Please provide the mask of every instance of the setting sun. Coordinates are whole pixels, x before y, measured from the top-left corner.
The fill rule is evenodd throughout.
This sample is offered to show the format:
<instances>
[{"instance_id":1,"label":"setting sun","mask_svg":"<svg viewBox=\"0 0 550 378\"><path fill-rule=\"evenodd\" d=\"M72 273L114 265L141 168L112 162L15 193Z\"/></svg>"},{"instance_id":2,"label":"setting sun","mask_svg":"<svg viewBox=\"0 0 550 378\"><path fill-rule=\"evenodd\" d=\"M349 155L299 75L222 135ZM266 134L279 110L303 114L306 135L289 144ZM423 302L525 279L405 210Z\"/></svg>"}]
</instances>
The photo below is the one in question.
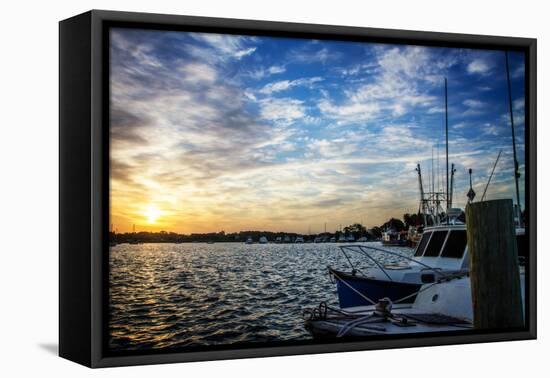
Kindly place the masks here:
<instances>
[{"instance_id":1,"label":"setting sun","mask_svg":"<svg viewBox=\"0 0 550 378\"><path fill-rule=\"evenodd\" d=\"M161 212L157 207L153 205L150 205L145 209L144 214L148 223L152 224L156 223L157 220L161 214Z\"/></svg>"}]
</instances>

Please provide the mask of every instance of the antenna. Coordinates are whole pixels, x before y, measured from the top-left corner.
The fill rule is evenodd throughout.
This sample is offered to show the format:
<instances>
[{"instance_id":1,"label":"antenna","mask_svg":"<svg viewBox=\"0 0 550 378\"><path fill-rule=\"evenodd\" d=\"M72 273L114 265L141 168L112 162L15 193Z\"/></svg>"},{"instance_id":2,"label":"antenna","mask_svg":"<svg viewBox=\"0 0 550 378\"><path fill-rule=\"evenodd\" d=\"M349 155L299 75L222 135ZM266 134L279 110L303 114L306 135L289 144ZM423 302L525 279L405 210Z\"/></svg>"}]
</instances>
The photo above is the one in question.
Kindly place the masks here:
<instances>
[{"instance_id":1,"label":"antenna","mask_svg":"<svg viewBox=\"0 0 550 378\"><path fill-rule=\"evenodd\" d=\"M456 171L454 163L451 165L451 169L450 188L449 200L448 202L449 204L449 208L452 208L454 183L454 175Z\"/></svg>"},{"instance_id":2,"label":"antenna","mask_svg":"<svg viewBox=\"0 0 550 378\"><path fill-rule=\"evenodd\" d=\"M519 188L519 184L518 180L520 176L516 150L515 132L512 101L511 86L510 78L509 67L508 51L505 51L506 69L507 80L509 109L510 115L510 119L512 134L513 151L514 165L515 185L516 189L516 197L518 209L519 215L518 213L519 226L521 226L521 208Z\"/></svg>"},{"instance_id":3,"label":"antenna","mask_svg":"<svg viewBox=\"0 0 550 378\"><path fill-rule=\"evenodd\" d=\"M436 166L437 176L437 180L438 192L442 191L441 190L441 180L440 163L439 165L440 160L439 147L439 142L436 146L437 157Z\"/></svg>"},{"instance_id":4,"label":"antenna","mask_svg":"<svg viewBox=\"0 0 550 378\"><path fill-rule=\"evenodd\" d=\"M447 209L450 209L449 186L449 151L448 146L449 148L448 133L448 111L447 88L447 78L445 78L445 121L446 143L446 183L447 205Z\"/></svg>"},{"instance_id":5,"label":"antenna","mask_svg":"<svg viewBox=\"0 0 550 378\"><path fill-rule=\"evenodd\" d=\"M502 148L499 152L498 155L494 164L490 175L487 183L484 190L483 194L481 198L481 201L483 201L485 197L486 193L492 178L496 167L501 155L502 151Z\"/></svg>"}]
</instances>

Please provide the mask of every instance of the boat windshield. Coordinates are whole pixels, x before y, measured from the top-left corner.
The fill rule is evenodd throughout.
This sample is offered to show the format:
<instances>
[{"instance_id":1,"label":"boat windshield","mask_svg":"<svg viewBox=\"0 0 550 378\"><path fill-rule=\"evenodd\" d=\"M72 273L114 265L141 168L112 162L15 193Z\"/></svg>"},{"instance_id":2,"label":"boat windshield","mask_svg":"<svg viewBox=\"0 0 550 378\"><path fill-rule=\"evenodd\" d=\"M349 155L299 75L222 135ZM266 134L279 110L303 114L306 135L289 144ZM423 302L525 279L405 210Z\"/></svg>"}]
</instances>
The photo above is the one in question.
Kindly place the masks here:
<instances>
[{"instance_id":1,"label":"boat windshield","mask_svg":"<svg viewBox=\"0 0 550 378\"><path fill-rule=\"evenodd\" d=\"M462 258L465 251L467 240L466 230L454 230L451 231L444 248L443 252L441 253L441 257L456 258Z\"/></svg>"},{"instance_id":2,"label":"boat windshield","mask_svg":"<svg viewBox=\"0 0 550 378\"><path fill-rule=\"evenodd\" d=\"M424 233L420 242L418 245L418 246L414 255L415 257L419 257L422 256L430 238L431 234L431 232L428 232Z\"/></svg>"},{"instance_id":3,"label":"boat windshield","mask_svg":"<svg viewBox=\"0 0 550 378\"><path fill-rule=\"evenodd\" d=\"M448 232L446 231L434 231L429 243L423 256L426 257L438 257L442 247Z\"/></svg>"}]
</instances>

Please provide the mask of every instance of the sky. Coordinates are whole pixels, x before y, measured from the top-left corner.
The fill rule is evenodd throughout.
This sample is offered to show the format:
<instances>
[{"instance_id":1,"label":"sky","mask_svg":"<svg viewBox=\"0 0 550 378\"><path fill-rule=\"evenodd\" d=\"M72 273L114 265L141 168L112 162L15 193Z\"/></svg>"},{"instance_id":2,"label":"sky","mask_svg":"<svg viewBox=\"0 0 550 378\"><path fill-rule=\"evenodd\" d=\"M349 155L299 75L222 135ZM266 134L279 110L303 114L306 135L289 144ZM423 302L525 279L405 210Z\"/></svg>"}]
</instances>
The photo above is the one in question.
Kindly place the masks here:
<instances>
[{"instance_id":1,"label":"sky","mask_svg":"<svg viewBox=\"0 0 550 378\"><path fill-rule=\"evenodd\" d=\"M432 188L432 164L435 189L445 189L445 116L444 77L448 82L449 160L456 168L453 206L465 208L469 186L468 168L473 169L473 184L479 201L498 153L503 150L485 199L515 198L513 156L504 51L496 51L341 41L300 39L112 28L110 34L110 187L111 223L118 232L162 230L182 233L229 232L260 230L312 233L330 231L359 221L368 227L380 225L390 218L418 212L419 194L416 164L421 164L425 188ZM524 54L515 52L509 53L514 119L519 164L521 201L524 206L525 152L524 125Z\"/></svg>"}]
</instances>

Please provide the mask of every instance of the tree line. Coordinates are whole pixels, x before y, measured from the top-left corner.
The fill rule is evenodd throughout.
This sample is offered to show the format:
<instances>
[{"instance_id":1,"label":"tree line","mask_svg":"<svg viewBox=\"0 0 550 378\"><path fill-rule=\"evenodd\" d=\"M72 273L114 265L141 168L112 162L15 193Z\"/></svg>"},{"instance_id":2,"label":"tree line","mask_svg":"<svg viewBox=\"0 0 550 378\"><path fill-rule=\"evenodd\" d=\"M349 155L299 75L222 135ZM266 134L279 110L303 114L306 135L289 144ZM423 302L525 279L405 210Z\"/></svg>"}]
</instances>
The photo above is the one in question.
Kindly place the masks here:
<instances>
[{"instance_id":1,"label":"tree line","mask_svg":"<svg viewBox=\"0 0 550 378\"><path fill-rule=\"evenodd\" d=\"M408 230L410 226L420 226L422 220L418 214L403 214L403 219L391 218L380 226L376 226L368 229L363 225L359 223L354 223L344 227L341 231L312 234L304 234L284 232L261 231L253 230L228 233L224 231L207 233L201 233L181 234L173 232L162 231L158 232L149 232L145 231L120 233L110 232L109 237L110 241L116 243L175 243L198 242L244 242L249 238L256 242L262 237L266 237L268 241L273 242L277 240L283 242L286 240L294 241L297 237L301 237L306 241L313 241L316 237L327 241L334 237L337 241L342 235L346 237L352 236L356 240L360 238L365 238L368 240L376 240L382 237L383 231L392 230L399 232Z\"/></svg>"}]
</instances>

